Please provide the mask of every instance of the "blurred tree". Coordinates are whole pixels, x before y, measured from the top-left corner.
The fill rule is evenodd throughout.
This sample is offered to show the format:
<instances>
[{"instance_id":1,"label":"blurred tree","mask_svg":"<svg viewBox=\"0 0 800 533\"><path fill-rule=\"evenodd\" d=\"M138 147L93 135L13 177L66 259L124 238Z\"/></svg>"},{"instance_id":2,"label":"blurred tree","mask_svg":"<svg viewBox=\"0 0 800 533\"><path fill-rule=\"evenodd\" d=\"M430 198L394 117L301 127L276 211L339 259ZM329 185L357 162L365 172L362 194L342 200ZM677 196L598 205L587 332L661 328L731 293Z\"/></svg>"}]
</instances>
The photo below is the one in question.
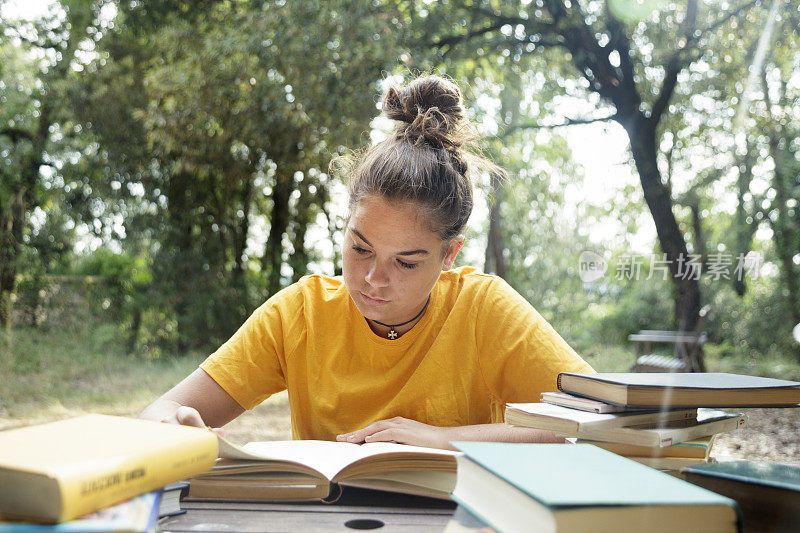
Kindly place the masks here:
<instances>
[{"instance_id":1,"label":"blurred tree","mask_svg":"<svg viewBox=\"0 0 800 533\"><path fill-rule=\"evenodd\" d=\"M87 132L97 136L98 150L87 156L82 171L93 175L95 195L124 212L126 240L152 251L155 295L175 314L179 349L218 343L230 334L249 311L251 297L260 300L303 274L314 251L305 250L306 230L321 215L330 217L327 165L331 154L360 143L360 136L376 113L374 100L363 96L377 89L382 70L394 60L391 11L368 2L235 2L207 4L188 15L185 3L121 5L113 27L99 43L97 59L86 69L84 84L73 92L73 104Z\"/></svg>"},{"instance_id":2,"label":"blurred tree","mask_svg":"<svg viewBox=\"0 0 800 533\"><path fill-rule=\"evenodd\" d=\"M86 50L96 35L98 13L102 2L83 0L70 0L52 6L48 15L37 21L1 21L0 30L3 39L0 50L4 57L0 83L0 149L4 161L0 168L0 298L0 326L9 323L11 307L11 296L15 289L19 255L30 227L30 217L34 209L41 205L47 190L55 186L49 179L61 162L56 153L62 140L68 142L72 132L62 126L69 121L68 109L59 104L65 99L65 92L79 65L78 55Z\"/></svg>"},{"instance_id":3,"label":"blurred tree","mask_svg":"<svg viewBox=\"0 0 800 533\"><path fill-rule=\"evenodd\" d=\"M787 4L779 0L748 13L740 22L755 31L719 30L714 40L716 53L705 56L688 68L686 83L678 87L679 97L669 121L664 141L670 169L679 175L690 176L688 189L676 200L690 210L682 215L695 242L705 241L704 249L731 259L735 268L749 251L760 254L762 260L777 265L778 281L760 287L777 286L785 303L785 317L771 326L788 339L791 329L800 319L798 276L800 259L800 225L797 204L800 193L800 158L797 139L798 103L800 92L792 81L798 62L800 10L784 9ZM758 278L762 261L751 254L751 268L731 272L730 281L740 298L746 294L748 278ZM773 238L773 243L758 242L756 235L760 228ZM717 283L709 285L708 293L716 293L723 289ZM734 309L720 309L722 320L734 313ZM702 253L696 244L695 253Z\"/></svg>"},{"instance_id":4,"label":"blurred tree","mask_svg":"<svg viewBox=\"0 0 800 533\"><path fill-rule=\"evenodd\" d=\"M539 0L499 5L493 2L441 2L421 7L417 19L427 42L445 58L452 54L503 57L505 61L516 62L531 54L556 49L566 53L560 57L572 64L573 70L556 66L552 74L567 93L595 103L595 111L588 116L566 117L564 125L613 120L624 126L630 141L631 155L640 178L645 200L653 217L661 249L667 254L676 291L679 327L684 330L693 329L700 307L700 286L696 279L682 275L679 269L689 254L685 237L675 217L672 192L659 167L662 119L670 112L670 103L683 70L708 51L710 37L721 27L732 24L758 2L754 0L735 7L699 6L697 0L690 0L684 10L672 5L662 7L654 2L637 2L628 0L575 2L563 0ZM538 119L529 125L537 128L543 125ZM703 369L701 357L695 364L695 369ZM600 100L589 97L593 92Z\"/></svg>"},{"instance_id":5,"label":"blurred tree","mask_svg":"<svg viewBox=\"0 0 800 533\"><path fill-rule=\"evenodd\" d=\"M760 115L759 125L766 134L769 158L773 165L771 187L774 193L765 207L766 220L773 232L780 270L787 301L787 307L793 324L800 324L800 209L798 202L800 195L800 88L793 78L797 76L797 67L800 56L797 45L800 44L798 25L800 21L800 9L784 18L780 28L777 43L761 70L760 77L763 102Z\"/></svg>"}]
</instances>

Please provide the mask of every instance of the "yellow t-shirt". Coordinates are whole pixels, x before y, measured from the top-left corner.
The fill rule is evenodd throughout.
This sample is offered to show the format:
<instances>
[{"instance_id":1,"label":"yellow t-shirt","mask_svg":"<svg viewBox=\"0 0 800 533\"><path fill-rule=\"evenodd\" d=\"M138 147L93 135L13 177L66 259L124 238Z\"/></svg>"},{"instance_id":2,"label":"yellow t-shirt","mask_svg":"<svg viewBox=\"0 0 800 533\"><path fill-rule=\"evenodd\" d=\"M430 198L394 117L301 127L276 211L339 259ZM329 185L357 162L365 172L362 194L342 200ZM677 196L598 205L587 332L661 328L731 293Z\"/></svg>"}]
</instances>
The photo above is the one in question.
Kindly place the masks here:
<instances>
[{"instance_id":1,"label":"yellow t-shirt","mask_svg":"<svg viewBox=\"0 0 800 533\"><path fill-rule=\"evenodd\" d=\"M593 371L541 316L501 278L477 272L472 267L443 271L433 290L428 308L416 326L394 341L376 335L354 305L341 279L312 274L278 293L257 309L230 339L200 366L245 409L252 409L272 394L288 388L293 439L335 440L336 435L358 429L378 420L399 416L438 426L459 426L503 421L503 407L506 402L538 402L541 392L556 390L557 372Z\"/></svg>"}]
</instances>

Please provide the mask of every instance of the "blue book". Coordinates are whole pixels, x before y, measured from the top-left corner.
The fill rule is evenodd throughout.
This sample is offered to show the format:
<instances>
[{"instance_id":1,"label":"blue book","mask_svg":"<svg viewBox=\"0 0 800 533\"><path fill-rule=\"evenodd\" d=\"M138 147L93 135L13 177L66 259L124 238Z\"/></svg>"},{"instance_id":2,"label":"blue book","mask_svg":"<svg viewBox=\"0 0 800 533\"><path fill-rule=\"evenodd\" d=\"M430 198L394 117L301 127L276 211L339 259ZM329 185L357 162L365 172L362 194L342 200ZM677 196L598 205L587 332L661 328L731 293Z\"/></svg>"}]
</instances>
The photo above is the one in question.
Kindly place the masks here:
<instances>
[{"instance_id":1,"label":"blue book","mask_svg":"<svg viewBox=\"0 0 800 533\"><path fill-rule=\"evenodd\" d=\"M161 492L155 491L141 495L81 517L77 519L55 524L40 524L25 522L0 522L0 533L28 533L37 532L80 533L148 533L154 532L156 528Z\"/></svg>"},{"instance_id":2,"label":"blue book","mask_svg":"<svg viewBox=\"0 0 800 533\"><path fill-rule=\"evenodd\" d=\"M645 532L649 533L676 532L731 533L739 530L739 514L735 501L591 445L574 444L522 444L479 442L453 442L453 446L465 454L458 457L458 476L453 498L499 532L535 531L543 533L599 532L604 533Z\"/></svg>"}]
</instances>

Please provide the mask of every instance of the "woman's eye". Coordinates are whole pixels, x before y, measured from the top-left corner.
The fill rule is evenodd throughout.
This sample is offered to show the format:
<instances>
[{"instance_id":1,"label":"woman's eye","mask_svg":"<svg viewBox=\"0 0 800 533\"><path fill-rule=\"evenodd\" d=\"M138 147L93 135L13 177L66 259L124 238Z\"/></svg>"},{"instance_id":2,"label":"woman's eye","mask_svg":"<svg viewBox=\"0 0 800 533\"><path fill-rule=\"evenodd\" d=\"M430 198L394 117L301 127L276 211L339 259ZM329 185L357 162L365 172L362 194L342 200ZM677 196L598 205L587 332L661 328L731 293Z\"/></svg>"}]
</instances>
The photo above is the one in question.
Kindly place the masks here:
<instances>
[{"instance_id":1,"label":"woman's eye","mask_svg":"<svg viewBox=\"0 0 800 533\"><path fill-rule=\"evenodd\" d=\"M413 269L417 267L419 265L416 263L408 263L398 259L398 263L404 268L409 269Z\"/></svg>"},{"instance_id":2,"label":"woman's eye","mask_svg":"<svg viewBox=\"0 0 800 533\"><path fill-rule=\"evenodd\" d=\"M353 245L352 248L356 253L363 255L367 253L369 251L357 245Z\"/></svg>"}]
</instances>

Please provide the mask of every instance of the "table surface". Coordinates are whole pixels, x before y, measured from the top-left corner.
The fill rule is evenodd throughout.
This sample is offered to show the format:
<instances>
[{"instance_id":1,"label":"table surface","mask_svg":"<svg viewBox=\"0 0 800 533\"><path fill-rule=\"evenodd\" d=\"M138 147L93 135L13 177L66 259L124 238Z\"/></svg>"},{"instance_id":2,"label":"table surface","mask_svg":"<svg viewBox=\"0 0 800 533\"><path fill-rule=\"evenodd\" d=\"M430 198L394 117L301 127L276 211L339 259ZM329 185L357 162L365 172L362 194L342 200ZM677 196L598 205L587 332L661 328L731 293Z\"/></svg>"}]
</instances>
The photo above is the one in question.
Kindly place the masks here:
<instances>
[{"instance_id":1,"label":"table surface","mask_svg":"<svg viewBox=\"0 0 800 533\"><path fill-rule=\"evenodd\" d=\"M334 503L308 502L276 503L225 502L209 501L183 501L180 506L188 511L183 514L162 519L159 523L158 532L290 532L294 533L340 531L369 530L400 532L441 532L453 516L456 505L454 502L376 491L372 491L347 487L338 501Z\"/></svg>"}]
</instances>

